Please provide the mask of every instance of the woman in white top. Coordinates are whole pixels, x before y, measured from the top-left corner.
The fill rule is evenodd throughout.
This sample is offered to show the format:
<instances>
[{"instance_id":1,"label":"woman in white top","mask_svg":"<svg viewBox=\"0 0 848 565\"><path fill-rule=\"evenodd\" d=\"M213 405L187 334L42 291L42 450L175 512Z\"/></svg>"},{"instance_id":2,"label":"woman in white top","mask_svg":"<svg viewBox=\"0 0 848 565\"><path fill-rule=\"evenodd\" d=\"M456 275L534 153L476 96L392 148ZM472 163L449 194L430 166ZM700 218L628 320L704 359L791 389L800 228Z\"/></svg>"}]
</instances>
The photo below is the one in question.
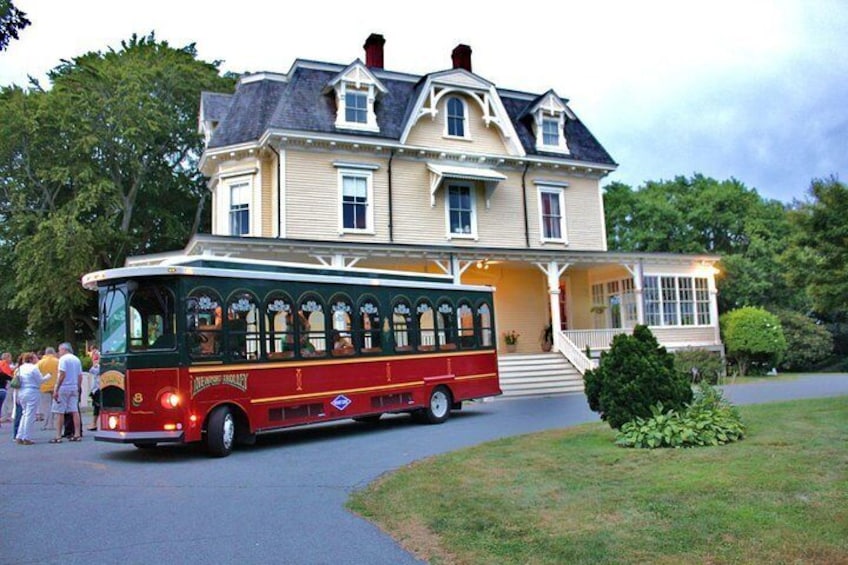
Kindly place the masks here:
<instances>
[{"instance_id":1,"label":"woman in white top","mask_svg":"<svg viewBox=\"0 0 848 565\"><path fill-rule=\"evenodd\" d=\"M40 397L40 385L51 377L50 375L42 376L35 364L37 360L35 353L29 352L21 355L21 363L17 370L18 376L21 384L18 394L18 400L23 410L22 419L16 437L16 442L20 445L32 445L33 443L30 438L30 430L34 424Z\"/></svg>"}]
</instances>

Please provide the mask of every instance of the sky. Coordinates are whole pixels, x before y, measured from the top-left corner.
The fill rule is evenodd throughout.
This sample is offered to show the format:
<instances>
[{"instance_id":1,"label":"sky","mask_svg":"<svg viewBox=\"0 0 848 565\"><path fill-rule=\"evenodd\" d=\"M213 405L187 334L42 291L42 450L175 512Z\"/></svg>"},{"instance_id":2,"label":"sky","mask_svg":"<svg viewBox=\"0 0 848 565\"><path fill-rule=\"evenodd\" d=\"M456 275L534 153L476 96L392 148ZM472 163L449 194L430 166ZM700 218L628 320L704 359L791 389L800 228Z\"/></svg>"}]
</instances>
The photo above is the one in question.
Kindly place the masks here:
<instances>
[{"instance_id":1,"label":"sky","mask_svg":"<svg viewBox=\"0 0 848 565\"><path fill-rule=\"evenodd\" d=\"M371 32L385 36L385 68L419 75L451 67L450 52L459 43L471 45L473 72L501 87L541 94L551 88L564 98L620 166L603 182L620 181L636 188L648 180L662 180L699 173L721 180L733 177L766 197L788 202L805 199L812 178L848 178L848 5L842 0L730 1L573 1L501 3L466 0L415 2L372 0L361 5L333 0L315 2L187 0L118 1L114 0L12 0L32 22L0 57L0 85L26 85L30 75L46 83L46 73L61 62L89 51L119 49L122 39L155 31L157 38L179 47L195 42L201 60L221 60L221 69L238 73L260 71L287 72L296 57L345 64L364 57L363 42Z\"/></svg>"}]
</instances>

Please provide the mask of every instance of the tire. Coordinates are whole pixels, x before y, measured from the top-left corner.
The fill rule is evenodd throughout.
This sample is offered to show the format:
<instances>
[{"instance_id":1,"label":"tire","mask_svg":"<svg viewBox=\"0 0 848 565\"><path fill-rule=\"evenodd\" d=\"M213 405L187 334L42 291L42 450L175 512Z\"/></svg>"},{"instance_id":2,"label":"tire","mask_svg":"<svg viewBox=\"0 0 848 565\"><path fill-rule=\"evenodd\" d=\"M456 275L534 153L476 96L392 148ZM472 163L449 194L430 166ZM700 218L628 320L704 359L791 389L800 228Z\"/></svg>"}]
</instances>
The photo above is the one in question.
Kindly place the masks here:
<instances>
[{"instance_id":1,"label":"tire","mask_svg":"<svg viewBox=\"0 0 848 565\"><path fill-rule=\"evenodd\" d=\"M420 414L422 422L429 424L440 424L446 421L449 417L452 404L452 397L448 388L443 386L438 386L431 391L430 397L427 405Z\"/></svg>"},{"instance_id":2,"label":"tire","mask_svg":"<svg viewBox=\"0 0 848 565\"><path fill-rule=\"evenodd\" d=\"M224 406L220 406L213 411L208 420L206 438L206 444L209 454L214 457L227 457L231 452L234 444L236 433L236 426L234 417L229 407Z\"/></svg>"},{"instance_id":3,"label":"tire","mask_svg":"<svg viewBox=\"0 0 848 565\"><path fill-rule=\"evenodd\" d=\"M354 421L365 424L373 424L377 423L380 419L382 415L382 413L376 414L354 417L353 419Z\"/></svg>"}]
</instances>

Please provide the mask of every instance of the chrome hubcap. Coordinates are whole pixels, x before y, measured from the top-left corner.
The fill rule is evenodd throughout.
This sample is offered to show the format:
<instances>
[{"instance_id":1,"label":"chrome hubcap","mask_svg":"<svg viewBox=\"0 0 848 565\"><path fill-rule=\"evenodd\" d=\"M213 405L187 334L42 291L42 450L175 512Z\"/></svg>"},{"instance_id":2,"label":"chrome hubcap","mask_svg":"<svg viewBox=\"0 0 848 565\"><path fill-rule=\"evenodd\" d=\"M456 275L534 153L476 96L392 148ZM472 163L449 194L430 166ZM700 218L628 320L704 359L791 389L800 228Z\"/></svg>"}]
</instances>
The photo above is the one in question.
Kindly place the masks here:
<instances>
[{"instance_id":1,"label":"chrome hubcap","mask_svg":"<svg viewBox=\"0 0 848 565\"><path fill-rule=\"evenodd\" d=\"M228 449L232 446L235 432L235 427L232 415L227 414L224 420L223 424L222 437L224 446Z\"/></svg>"},{"instance_id":2,"label":"chrome hubcap","mask_svg":"<svg viewBox=\"0 0 848 565\"><path fill-rule=\"evenodd\" d=\"M448 400L446 394L440 390L434 392L431 398L431 411L436 417L440 418L446 414L448 409Z\"/></svg>"}]
</instances>

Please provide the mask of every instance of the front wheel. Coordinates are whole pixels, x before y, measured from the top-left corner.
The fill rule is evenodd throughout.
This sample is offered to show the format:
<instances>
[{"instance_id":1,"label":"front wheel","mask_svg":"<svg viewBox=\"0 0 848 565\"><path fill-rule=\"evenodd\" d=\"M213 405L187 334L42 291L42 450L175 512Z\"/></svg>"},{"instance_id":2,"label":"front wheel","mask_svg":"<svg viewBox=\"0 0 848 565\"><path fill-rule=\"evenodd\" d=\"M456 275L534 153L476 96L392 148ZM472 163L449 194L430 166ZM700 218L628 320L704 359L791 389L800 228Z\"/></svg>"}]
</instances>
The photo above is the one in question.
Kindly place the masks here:
<instances>
[{"instance_id":1,"label":"front wheel","mask_svg":"<svg viewBox=\"0 0 848 565\"><path fill-rule=\"evenodd\" d=\"M227 457L231 452L233 447L235 435L235 421L229 407L222 406L215 409L210 416L208 422L206 443L209 454L215 457Z\"/></svg>"},{"instance_id":2,"label":"front wheel","mask_svg":"<svg viewBox=\"0 0 848 565\"><path fill-rule=\"evenodd\" d=\"M440 424L447 420L449 416L452 403L451 393L445 386L438 386L432 390L427 407L423 410L421 415L423 422L431 424Z\"/></svg>"}]
</instances>

